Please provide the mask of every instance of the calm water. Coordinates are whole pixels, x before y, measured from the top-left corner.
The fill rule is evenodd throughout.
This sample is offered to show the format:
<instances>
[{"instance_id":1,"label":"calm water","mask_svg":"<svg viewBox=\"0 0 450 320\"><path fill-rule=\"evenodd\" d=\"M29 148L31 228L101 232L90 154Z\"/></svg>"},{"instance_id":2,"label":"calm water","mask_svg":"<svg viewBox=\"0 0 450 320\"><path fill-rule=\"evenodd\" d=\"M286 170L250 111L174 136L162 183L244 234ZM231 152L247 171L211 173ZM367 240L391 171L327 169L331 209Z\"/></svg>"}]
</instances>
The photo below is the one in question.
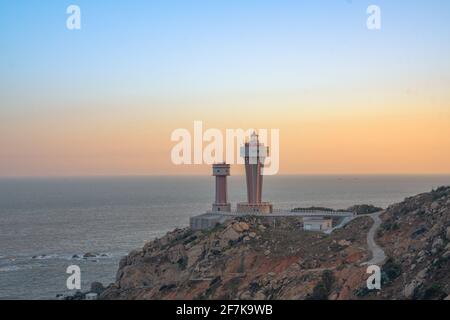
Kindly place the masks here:
<instances>
[{"instance_id":1,"label":"calm water","mask_svg":"<svg viewBox=\"0 0 450 320\"><path fill-rule=\"evenodd\" d=\"M142 178L76 178L44 179L0 179L0 299L12 299L29 298L33 299L54 298L56 294L66 292L66 268L73 264L79 265L82 273L82 290L87 290L91 281L100 281L107 284L114 280L119 259L129 251L142 246L144 242L159 236L174 228L187 226L190 216L209 210L214 194L212 177L146 177ZM346 208L353 204L367 203L385 207L406 197L430 190L441 185L450 185L450 176L279 176L266 178L264 199L273 202L275 207L287 209L299 206L324 206L336 208ZM231 177L229 185L230 197L233 204L245 200L244 177ZM72 256L93 252L104 255L98 258L80 259Z\"/></svg>"}]
</instances>

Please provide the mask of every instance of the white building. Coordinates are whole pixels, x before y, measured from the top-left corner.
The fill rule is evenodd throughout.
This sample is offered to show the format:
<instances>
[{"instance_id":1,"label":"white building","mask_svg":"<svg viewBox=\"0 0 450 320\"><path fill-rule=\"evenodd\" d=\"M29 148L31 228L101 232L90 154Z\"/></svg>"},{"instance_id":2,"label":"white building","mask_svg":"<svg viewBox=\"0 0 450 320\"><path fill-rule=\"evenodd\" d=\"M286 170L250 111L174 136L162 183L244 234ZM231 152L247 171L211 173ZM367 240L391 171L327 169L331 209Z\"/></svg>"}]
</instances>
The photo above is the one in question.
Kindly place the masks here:
<instances>
[{"instance_id":1,"label":"white building","mask_svg":"<svg viewBox=\"0 0 450 320\"><path fill-rule=\"evenodd\" d=\"M303 220L303 229L306 231L326 231L332 229L332 219L328 219L317 217L304 217Z\"/></svg>"}]
</instances>

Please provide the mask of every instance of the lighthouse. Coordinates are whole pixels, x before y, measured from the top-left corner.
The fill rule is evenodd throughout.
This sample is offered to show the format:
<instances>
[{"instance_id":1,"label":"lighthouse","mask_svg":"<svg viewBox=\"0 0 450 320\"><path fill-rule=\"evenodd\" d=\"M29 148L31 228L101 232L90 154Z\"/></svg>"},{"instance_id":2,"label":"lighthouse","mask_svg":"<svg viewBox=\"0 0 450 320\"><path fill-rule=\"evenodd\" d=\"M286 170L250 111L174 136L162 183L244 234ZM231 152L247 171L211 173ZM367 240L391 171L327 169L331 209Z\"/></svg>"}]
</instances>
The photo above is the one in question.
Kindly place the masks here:
<instances>
[{"instance_id":1,"label":"lighthouse","mask_svg":"<svg viewBox=\"0 0 450 320\"><path fill-rule=\"evenodd\" d=\"M212 207L213 212L231 212L231 206L228 202L227 189L227 178L230 174L230 165L225 163L221 163L219 164L213 164L213 176L215 176L216 181L215 185L216 189L215 194L215 202Z\"/></svg>"},{"instance_id":2,"label":"lighthouse","mask_svg":"<svg viewBox=\"0 0 450 320\"><path fill-rule=\"evenodd\" d=\"M272 204L262 201L263 171L265 158L269 153L269 148L262 143L259 142L259 137L254 131L249 140L241 148L241 157L243 157L245 161L245 168L247 188L247 203L239 203L237 206L237 211L244 213L272 213Z\"/></svg>"}]
</instances>

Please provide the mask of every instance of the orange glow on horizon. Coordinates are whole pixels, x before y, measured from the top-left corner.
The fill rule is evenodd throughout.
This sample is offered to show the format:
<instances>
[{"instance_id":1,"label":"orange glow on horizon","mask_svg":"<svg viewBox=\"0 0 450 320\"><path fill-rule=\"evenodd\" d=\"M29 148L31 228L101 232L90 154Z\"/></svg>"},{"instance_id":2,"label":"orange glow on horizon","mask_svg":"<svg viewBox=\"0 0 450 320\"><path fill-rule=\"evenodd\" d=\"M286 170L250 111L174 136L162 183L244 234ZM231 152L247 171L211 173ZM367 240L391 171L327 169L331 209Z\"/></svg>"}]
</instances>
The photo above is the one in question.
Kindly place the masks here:
<instances>
[{"instance_id":1,"label":"orange glow on horizon","mask_svg":"<svg viewBox=\"0 0 450 320\"><path fill-rule=\"evenodd\" d=\"M280 128L280 174L403 174L450 173L450 120L449 113L417 109L407 113L400 111L392 112L386 109L377 113L362 112L351 114L347 111L340 114L334 113L323 116L319 113L298 112L290 114L277 113L271 118L264 112L252 122L247 115L233 120L226 116L219 122L211 115L204 122L205 129L215 127L223 130L239 128L248 129L247 124L255 124L257 128ZM196 114L171 121L169 117L159 116L157 120L149 113L142 113L138 116L126 117L118 112L75 119L69 119L63 123L58 116L23 123L19 133L14 125L4 126L1 141L2 162L0 169L0 176L78 176L101 175L182 175L209 174L209 168L204 165L190 165L176 166L171 163L170 152L175 143L170 141L170 134L175 128L184 127L192 132L193 121L198 119Z\"/></svg>"}]
</instances>

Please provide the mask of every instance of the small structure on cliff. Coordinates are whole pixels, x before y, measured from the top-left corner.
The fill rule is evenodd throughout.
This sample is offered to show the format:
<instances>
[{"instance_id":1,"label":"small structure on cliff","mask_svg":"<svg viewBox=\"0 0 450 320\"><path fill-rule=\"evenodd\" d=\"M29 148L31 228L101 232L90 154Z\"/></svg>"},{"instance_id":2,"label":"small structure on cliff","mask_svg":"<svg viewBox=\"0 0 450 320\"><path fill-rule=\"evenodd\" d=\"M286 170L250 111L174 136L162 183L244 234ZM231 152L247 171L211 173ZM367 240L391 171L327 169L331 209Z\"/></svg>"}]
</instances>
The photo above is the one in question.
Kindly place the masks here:
<instances>
[{"instance_id":1,"label":"small structure on cliff","mask_svg":"<svg viewBox=\"0 0 450 320\"><path fill-rule=\"evenodd\" d=\"M303 230L308 231L327 231L332 229L332 219L325 218L309 217L304 217L303 220Z\"/></svg>"}]
</instances>

